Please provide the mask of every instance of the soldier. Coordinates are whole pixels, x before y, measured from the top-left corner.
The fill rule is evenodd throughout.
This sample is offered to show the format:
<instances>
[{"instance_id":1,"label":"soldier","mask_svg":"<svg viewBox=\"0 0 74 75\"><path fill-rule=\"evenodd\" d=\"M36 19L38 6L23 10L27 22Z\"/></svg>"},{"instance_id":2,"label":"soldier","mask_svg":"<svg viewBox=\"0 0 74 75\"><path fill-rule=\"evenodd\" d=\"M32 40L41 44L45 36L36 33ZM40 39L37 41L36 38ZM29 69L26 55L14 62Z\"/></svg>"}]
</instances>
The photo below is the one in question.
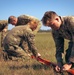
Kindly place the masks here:
<instances>
[{"instance_id":1,"label":"soldier","mask_svg":"<svg viewBox=\"0 0 74 75\"><path fill-rule=\"evenodd\" d=\"M1 38L1 47L3 47L3 40L6 35L6 34L8 30L8 21L6 20L0 20L0 26Z\"/></svg>"},{"instance_id":2,"label":"soldier","mask_svg":"<svg viewBox=\"0 0 74 75\"><path fill-rule=\"evenodd\" d=\"M15 57L19 58L17 57L25 58L25 55L26 57L28 53L31 52L32 52L35 57L41 56L39 55L41 54L37 53L37 47L36 49L35 44L34 40L35 42L34 36L35 38L35 34L33 34L33 31L37 28L38 24L39 23L34 20L27 20L28 24L24 26L17 26L13 28L13 29L9 31L5 38L3 44L4 42L4 48L5 52L9 55L7 56L13 60L16 60L12 58Z\"/></svg>"},{"instance_id":3,"label":"soldier","mask_svg":"<svg viewBox=\"0 0 74 75\"><path fill-rule=\"evenodd\" d=\"M58 16L56 12L52 11L49 11L45 12L45 13L42 19L42 21L44 26L47 26L52 28L52 33L54 40L56 48L56 56L55 54L57 61L58 64L55 68L57 72L58 70L58 73L61 69L62 68L64 70L68 70L69 69L73 66L74 62L74 16L69 16L61 17L63 16ZM66 59L66 64L63 65L62 53L64 53L64 39L70 40L69 41L69 45L67 51L66 49L65 61Z\"/></svg>"},{"instance_id":4,"label":"soldier","mask_svg":"<svg viewBox=\"0 0 74 75\"><path fill-rule=\"evenodd\" d=\"M32 16L26 15L20 15L19 17L11 16L8 18L8 23L13 25L16 26L22 25L26 25L29 21L26 20L35 20L38 24L38 25L35 31L33 32L36 33L38 31L42 24L41 23L38 19Z\"/></svg>"}]
</instances>

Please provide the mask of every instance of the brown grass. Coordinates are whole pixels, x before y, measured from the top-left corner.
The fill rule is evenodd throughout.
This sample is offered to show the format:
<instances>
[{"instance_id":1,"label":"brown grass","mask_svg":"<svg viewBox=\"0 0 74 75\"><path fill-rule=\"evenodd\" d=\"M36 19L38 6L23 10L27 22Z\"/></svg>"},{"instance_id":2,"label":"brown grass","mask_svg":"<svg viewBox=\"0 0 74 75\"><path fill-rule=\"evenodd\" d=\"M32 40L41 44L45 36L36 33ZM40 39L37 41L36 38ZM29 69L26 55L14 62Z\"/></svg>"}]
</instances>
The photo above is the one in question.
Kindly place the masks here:
<instances>
[{"instance_id":1,"label":"brown grass","mask_svg":"<svg viewBox=\"0 0 74 75\"><path fill-rule=\"evenodd\" d=\"M53 67L51 66L44 65L34 59L28 59L26 58L25 60L13 61L3 61L1 58L0 63L0 75L55 75L54 72ZM41 54L42 58L48 59L49 60L55 63L56 63L55 54L55 47L53 39L51 35L51 33L47 32L49 33L39 33L37 34L35 40L36 38L36 45L38 49L38 52ZM65 50L67 47L67 43L65 46ZM68 75L65 71L64 75ZM58 74L56 75L60 75L62 74Z\"/></svg>"}]
</instances>

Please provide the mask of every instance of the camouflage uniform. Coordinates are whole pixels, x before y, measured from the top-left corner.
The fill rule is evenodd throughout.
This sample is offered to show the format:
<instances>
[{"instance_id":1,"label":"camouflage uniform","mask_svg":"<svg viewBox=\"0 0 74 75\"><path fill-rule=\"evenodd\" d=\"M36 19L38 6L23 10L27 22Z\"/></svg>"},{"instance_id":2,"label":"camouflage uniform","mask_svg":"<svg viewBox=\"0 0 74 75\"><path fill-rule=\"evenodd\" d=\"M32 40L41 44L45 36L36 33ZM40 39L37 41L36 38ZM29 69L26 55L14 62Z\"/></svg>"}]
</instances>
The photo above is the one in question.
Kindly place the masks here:
<instances>
[{"instance_id":1,"label":"camouflage uniform","mask_svg":"<svg viewBox=\"0 0 74 75\"><path fill-rule=\"evenodd\" d=\"M55 42L56 50L56 58L58 63L59 63L60 65L63 61L62 60L62 54L64 51L64 39L66 39L70 40L69 43L68 49L66 51L66 55L65 56L66 62L70 63L68 62L70 62L74 63L74 16L69 16L65 17L60 17L61 21L62 19L62 24L59 30L52 30L53 37ZM61 63L60 63L60 62L61 62Z\"/></svg>"},{"instance_id":2,"label":"camouflage uniform","mask_svg":"<svg viewBox=\"0 0 74 75\"><path fill-rule=\"evenodd\" d=\"M40 28L42 24L41 21L36 18L32 16L26 15L22 15L18 17L17 16L18 21L16 25L17 26L22 25L26 25L27 24L27 20L36 20L37 23L38 21L38 26L34 32L36 35L37 32Z\"/></svg>"},{"instance_id":3,"label":"camouflage uniform","mask_svg":"<svg viewBox=\"0 0 74 75\"><path fill-rule=\"evenodd\" d=\"M8 30L8 21L6 20L0 20L0 25L1 37L1 47L3 47L3 40L6 35L6 34Z\"/></svg>"},{"instance_id":4,"label":"camouflage uniform","mask_svg":"<svg viewBox=\"0 0 74 75\"><path fill-rule=\"evenodd\" d=\"M13 28L13 29L9 31L5 38L3 43L4 43L5 52L7 52L8 56L9 56L13 57L12 56L16 57L20 57L25 58L25 56L27 56L28 51L31 51L36 57L37 53L37 47L36 49L34 41L35 39L34 38L35 36L32 31L32 30L27 28L27 25L23 26L17 26Z\"/></svg>"}]
</instances>

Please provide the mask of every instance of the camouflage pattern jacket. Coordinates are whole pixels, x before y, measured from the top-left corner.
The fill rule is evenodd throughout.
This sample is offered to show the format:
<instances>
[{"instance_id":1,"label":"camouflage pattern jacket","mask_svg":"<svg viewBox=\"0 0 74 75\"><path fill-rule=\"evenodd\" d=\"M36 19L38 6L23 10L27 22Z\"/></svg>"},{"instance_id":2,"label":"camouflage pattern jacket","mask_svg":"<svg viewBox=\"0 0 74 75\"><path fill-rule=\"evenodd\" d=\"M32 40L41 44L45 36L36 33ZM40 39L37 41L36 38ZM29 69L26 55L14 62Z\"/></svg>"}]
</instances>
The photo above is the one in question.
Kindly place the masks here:
<instances>
[{"instance_id":1,"label":"camouflage pattern jacket","mask_svg":"<svg viewBox=\"0 0 74 75\"><path fill-rule=\"evenodd\" d=\"M13 29L9 31L5 38L3 43L4 43L4 45L6 45L6 46L8 45L8 46L19 46L19 47L22 47L23 50L25 51L28 51L26 49L28 49L29 48L30 51L35 55L37 54L37 48L35 47L35 42L34 41L36 40L34 39L35 36L30 28L27 28L27 25L24 26L17 26L13 28ZM28 48L26 46L28 46ZM24 43L24 44L23 44ZM26 44L27 44L27 45ZM26 45L26 46L25 45Z\"/></svg>"},{"instance_id":2,"label":"camouflage pattern jacket","mask_svg":"<svg viewBox=\"0 0 74 75\"><path fill-rule=\"evenodd\" d=\"M61 17L62 23L61 28L60 26L59 30L52 30L52 34L55 42L56 50L56 57L58 62L60 62L62 59L62 54L64 51L64 39L66 39L71 40L69 41L73 43L72 48L71 54L69 58L70 58L69 61L74 63L74 16L68 16L66 17Z\"/></svg>"},{"instance_id":3,"label":"camouflage pattern jacket","mask_svg":"<svg viewBox=\"0 0 74 75\"><path fill-rule=\"evenodd\" d=\"M0 31L2 31L5 27L7 30L8 25L8 21L6 20L0 20Z\"/></svg>"},{"instance_id":4,"label":"camouflage pattern jacket","mask_svg":"<svg viewBox=\"0 0 74 75\"><path fill-rule=\"evenodd\" d=\"M39 20L35 17L27 15L22 15L18 17L17 16L18 20L16 27L17 26L22 25L26 25L27 24L26 20L36 20L37 23L38 21L38 26L34 32L34 33L38 33L37 32L40 28L42 24L40 20Z\"/></svg>"}]
</instances>

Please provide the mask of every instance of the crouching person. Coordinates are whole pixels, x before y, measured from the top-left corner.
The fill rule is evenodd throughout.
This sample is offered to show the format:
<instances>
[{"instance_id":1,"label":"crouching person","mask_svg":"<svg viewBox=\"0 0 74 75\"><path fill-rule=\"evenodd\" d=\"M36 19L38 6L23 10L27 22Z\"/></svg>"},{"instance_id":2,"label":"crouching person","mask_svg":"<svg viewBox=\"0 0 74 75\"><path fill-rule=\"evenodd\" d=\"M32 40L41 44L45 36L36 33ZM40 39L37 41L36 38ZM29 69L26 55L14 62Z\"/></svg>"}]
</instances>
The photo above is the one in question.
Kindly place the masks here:
<instances>
[{"instance_id":1,"label":"crouching person","mask_svg":"<svg viewBox=\"0 0 74 75\"><path fill-rule=\"evenodd\" d=\"M35 34L33 32L37 27L38 25L36 21L33 20L31 21L26 25L24 26L17 26L13 28L13 29L9 31L5 38L3 42L4 44L4 52L6 52L8 56L9 59L14 60L16 59L13 59L13 57L16 58L14 57L19 58L26 58L26 56L30 55L27 53L31 53L30 52L36 57L40 56L39 52L38 54L37 52L37 48L35 46L35 41L34 43L35 39Z\"/></svg>"}]
</instances>

